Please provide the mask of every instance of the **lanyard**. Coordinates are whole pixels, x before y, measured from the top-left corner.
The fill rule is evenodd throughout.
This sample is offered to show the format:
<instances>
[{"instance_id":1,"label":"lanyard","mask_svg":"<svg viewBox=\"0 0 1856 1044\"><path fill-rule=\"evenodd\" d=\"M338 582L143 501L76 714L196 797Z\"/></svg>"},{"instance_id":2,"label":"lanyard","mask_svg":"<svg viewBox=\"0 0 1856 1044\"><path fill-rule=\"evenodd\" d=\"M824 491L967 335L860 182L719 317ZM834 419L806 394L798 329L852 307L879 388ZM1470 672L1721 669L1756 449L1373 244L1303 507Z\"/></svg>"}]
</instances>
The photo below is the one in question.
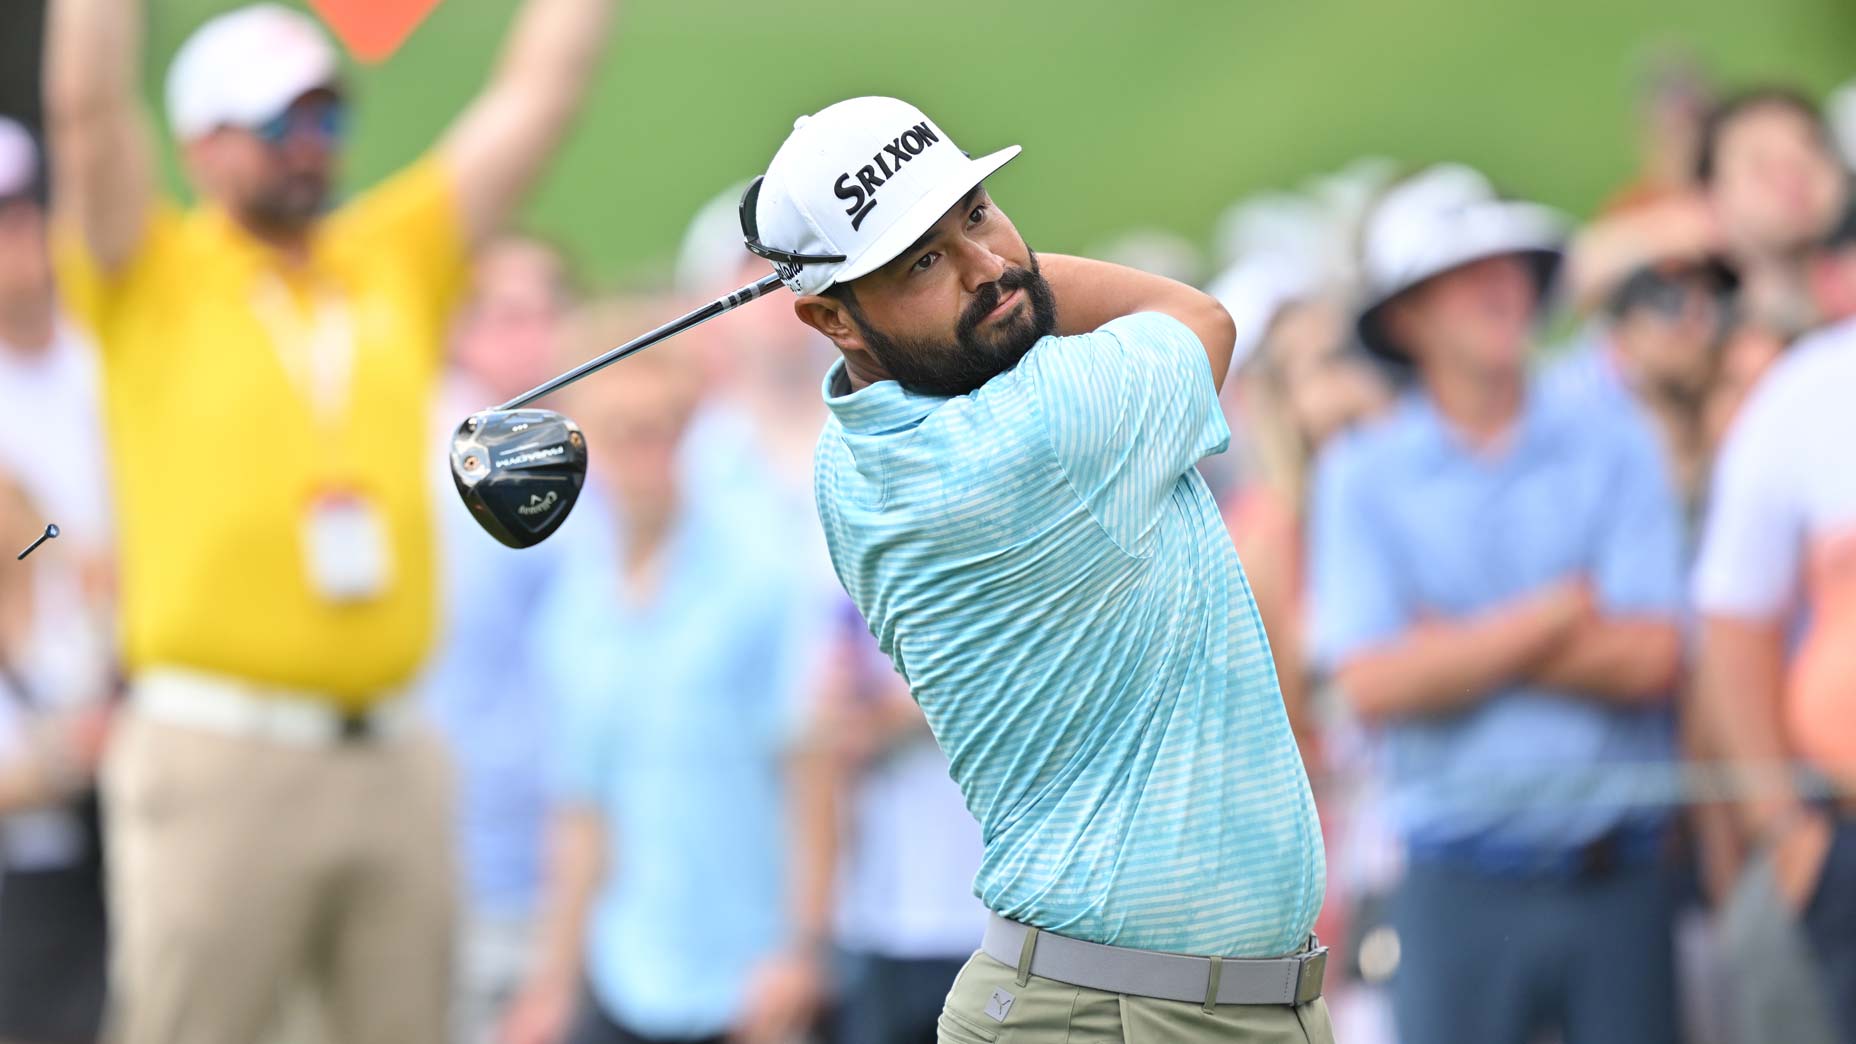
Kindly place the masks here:
<instances>
[{"instance_id":1,"label":"lanyard","mask_svg":"<svg viewBox=\"0 0 1856 1044\"><path fill-rule=\"evenodd\" d=\"M342 295L322 284L314 292L307 321L287 287L275 273L267 272L260 274L252 296L253 311L269 335L280 362L293 385L306 400L317 423L327 428L339 427L347 411L355 357L354 325L350 306Z\"/></svg>"}]
</instances>

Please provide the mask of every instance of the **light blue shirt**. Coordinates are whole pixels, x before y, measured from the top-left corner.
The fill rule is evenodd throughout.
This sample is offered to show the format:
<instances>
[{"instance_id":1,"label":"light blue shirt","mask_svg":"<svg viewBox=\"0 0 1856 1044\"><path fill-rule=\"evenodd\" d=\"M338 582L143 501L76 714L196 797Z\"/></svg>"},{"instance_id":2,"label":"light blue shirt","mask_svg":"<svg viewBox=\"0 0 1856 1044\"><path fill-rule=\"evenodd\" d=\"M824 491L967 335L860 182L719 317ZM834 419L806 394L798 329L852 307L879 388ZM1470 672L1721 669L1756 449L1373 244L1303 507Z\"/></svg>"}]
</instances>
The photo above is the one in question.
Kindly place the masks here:
<instances>
[{"instance_id":1,"label":"light blue shirt","mask_svg":"<svg viewBox=\"0 0 1856 1044\"><path fill-rule=\"evenodd\" d=\"M547 800L544 766L549 755L549 703L532 687L530 664L519 639L560 563L575 521L555 539L525 550L507 547L486 533L459 501L448 466L451 429L447 425L435 460L441 461L433 494L442 559L443 613L442 640L420 683L420 697L447 741L455 768L457 791L456 814L465 897L471 913L506 920L532 917L541 882ZM452 422L491 396L462 386L451 389L442 415Z\"/></svg>"},{"instance_id":2,"label":"light blue shirt","mask_svg":"<svg viewBox=\"0 0 1856 1044\"><path fill-rule=\"evenodd\" d=\"M838 576L921 705L983 834L984 852L975 892L996 913L1068 936L1117 945L1199 954L1277 955L1304 943L1321 902L1324 866L1314 806L1276 683L1268 646L1233 546L1195 464L1228 442L1204 348L1188 328L1170 317L1140 313L1083 336L1044 338L1013 368L965 397L912 395L892 381L834 395L842 363L826 377L825 393L833 415L821 436L815 469L818 506Z\"/></svg>"},{"instance_id":3,"label":"light blue shirt","mask_svg":"<svg viewBox=\"0 0 1856 1044\"><path fill-rule=\"evenodd\" d=\"M1678 618L1682 597L1682 537L1678 511L1658 449L1628 405L1603 397L1532 393L1506 448L1479 453L1447 426L1423 392L1412 392L1391 415L1334 443L1320 460L1315 485L1310 546L1310 647L1317 666L1331 671L1356 654L1396 639L1428 617L1461 618L1489 610L1568 577L1589 579L1602 612ZM1674 753L1667 708L1628 709L1585 695L1517 684L1458 711L1397 720L1383 727L1384 755L1396 828L1413 845L1472 843L1503 851L1568 852L1621 824L1655 822L1664 778L1658 771Z\"/></svg>"},{"instance_id":4,"label":"light blue shirt","mask_svg":"<svg viewBox=\"0 0 1856 1044\"><path fill-rule=\"evenodd\" d=\"M723 1033L738 1018L751 968L791 940L786 869L791 835L783 759L804 713L804 685L831 621L823 604L814 612L793 554L793 529L756 486L732 489L700 484L686 488L683 509L666 546L657 591L641 605L621 600L618 526L591 484L574 512L581 531L574 564L534 618L534 639L541 683L561 702L555 782L559 799L598 807L611 845L587 934L586 975L602 1008L630 1029L650 1036L691 1037Z\"/></svg>"}]
</instances>

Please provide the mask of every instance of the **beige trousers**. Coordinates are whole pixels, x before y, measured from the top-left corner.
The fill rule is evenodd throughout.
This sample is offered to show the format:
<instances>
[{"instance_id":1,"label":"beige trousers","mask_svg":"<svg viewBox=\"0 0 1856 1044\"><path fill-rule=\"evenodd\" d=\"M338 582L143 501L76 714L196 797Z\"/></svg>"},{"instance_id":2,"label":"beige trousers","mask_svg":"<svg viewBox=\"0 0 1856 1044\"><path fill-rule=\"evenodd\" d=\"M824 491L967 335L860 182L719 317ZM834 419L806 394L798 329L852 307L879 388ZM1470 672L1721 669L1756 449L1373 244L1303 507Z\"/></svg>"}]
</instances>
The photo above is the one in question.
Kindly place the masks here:
<instances>
[{"instance_id":1,"label":"beige trousers","mask_svg":"<svg viewBox=\"0 0 1856 1044\"><path fill-rule=\"evenodd\" d=\"M103 769L114 951L114 1039L124 1044L253 1044L270 1032L284 1000L307 985L322 1003L321 1023L340 1044L441 1044L445 1038L455 916L449 772L438 740L426 730L386 740L323 746L299 746L203 731L138 718L131 710L119 724Z\"/></svg>"},{"instance_id":2,"label":"beige trousers","mask_svg":"<svg viewBox=\"0 0 1856 1044\"><path fill-rule=\"evenodd\" d=\"M938 1027L938 1044L1244 1044L1333 1044L1333 1034L1324 1000L1318 999L1300 1006L1220 1004L1208 1010L1203 1005L1101 992L1029 975L1020 983L1015 969L977 952L961 971L949 993Z\"/></svg>"}]
</instances>

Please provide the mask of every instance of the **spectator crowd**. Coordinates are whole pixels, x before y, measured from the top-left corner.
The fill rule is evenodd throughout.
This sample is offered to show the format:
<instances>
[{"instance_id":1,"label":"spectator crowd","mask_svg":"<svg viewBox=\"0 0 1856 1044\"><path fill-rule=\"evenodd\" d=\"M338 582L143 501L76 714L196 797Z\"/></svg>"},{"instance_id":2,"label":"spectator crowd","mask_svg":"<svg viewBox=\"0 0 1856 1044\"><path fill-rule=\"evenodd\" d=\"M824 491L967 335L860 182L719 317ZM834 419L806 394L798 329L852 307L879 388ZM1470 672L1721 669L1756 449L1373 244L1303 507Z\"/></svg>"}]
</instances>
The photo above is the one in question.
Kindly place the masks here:
<instances>
[{"instance_id":1,"label":"spectator crowd","mask_svg":"<svg viewBox=\"0 0 1856 1044\"><path fill-rule=\"evenodd\" d=\"M592 291L558 249L511 226L511 216L562 140L601 57L610 0L525 0L489 82L441 139L386 181L330 207L349 103L333 48L307 16L262 3L208 21L165 70L164 115L199 203L189 210L159 197L141 99L139 4L54 0L46 40L46 141L0 118L0 407L18 435L0 442L0 534L22 548L52 519L65 535L0 573L0 1041L159 1044L686 1042L900 1044L933 1040L942 999L984 925L972 888L982 841L919 711L832 574L813 506L812 459L831 347L776 301L744 308L547 401L584 426L592 473L562 531L525 552L498 545L454 502L444 448L458 419L766 272L743 247L733 184L693 217L673 271L659 285ZM1856 104L1769 86L1729 91L1675 63L1647 84L1641 173L1584 222L1511 196L1457 163L1406 171L1375 159L1231 207L1211 251L1140 230L1105 247L1108 259L1206 283L1237 324L1237 358L1223 393L1234 449L1204 462L1256 599L1328 842L1328 999L1342 1041L1856 1043L1856 471L1842 461L1856 424L1856 205L1835 126Z\"/></svg>"}]
</instances>

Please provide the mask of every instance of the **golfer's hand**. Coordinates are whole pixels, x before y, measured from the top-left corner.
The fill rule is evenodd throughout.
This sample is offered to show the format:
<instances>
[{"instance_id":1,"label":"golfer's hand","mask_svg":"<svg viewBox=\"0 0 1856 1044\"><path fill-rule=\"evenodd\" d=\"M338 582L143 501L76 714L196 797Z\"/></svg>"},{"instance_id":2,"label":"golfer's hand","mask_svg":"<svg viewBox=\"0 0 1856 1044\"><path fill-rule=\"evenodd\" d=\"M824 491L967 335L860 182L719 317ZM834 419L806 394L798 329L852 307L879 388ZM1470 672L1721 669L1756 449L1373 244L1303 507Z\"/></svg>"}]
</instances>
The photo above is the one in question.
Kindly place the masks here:
<instances>
[{"instance_id":1,"label":"golfer's hand","mask_svg":"<svg viewBox=\"0 0 1856 1044\"><path fill-rule=\"evenodd\" d=\"M756 968L750 978L743 1016L730 1037L731 1044L786 1044L808 1029L822 1001L824 990L824 975L818 957L794 952L771 957Z\"/></svg>"},{"instance_id":2,"label":"golfer's hand","mask_svg":"<svg viewBox=\"0 0 1856 1044\"><path fill-rule=\"evenodd\" d=\"M574 991L570 986L554 984L531 984L523 989L505 1014L497 1035L498 1044L555 1044L564 1038L573 1011Z\"/></svg>"}]
</instances>

